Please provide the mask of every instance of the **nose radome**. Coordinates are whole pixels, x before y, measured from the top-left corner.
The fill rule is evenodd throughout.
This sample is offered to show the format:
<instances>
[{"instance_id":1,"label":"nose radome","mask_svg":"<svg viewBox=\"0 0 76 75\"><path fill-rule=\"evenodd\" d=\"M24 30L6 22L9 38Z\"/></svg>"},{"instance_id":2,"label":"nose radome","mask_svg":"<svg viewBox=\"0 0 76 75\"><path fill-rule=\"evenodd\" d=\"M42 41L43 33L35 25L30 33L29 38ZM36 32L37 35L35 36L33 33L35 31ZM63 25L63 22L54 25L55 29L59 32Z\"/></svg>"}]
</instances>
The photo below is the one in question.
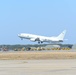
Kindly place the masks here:
<instances>
[{"instance_id":1,"label":"nose radome","mask_svg":"<svg viewBox=\"0 0 76 75\"><path fill-rule=\"evenodd\" d=\"M20 34L17 35L20 36Z\"/></svg>"}]
</instances>

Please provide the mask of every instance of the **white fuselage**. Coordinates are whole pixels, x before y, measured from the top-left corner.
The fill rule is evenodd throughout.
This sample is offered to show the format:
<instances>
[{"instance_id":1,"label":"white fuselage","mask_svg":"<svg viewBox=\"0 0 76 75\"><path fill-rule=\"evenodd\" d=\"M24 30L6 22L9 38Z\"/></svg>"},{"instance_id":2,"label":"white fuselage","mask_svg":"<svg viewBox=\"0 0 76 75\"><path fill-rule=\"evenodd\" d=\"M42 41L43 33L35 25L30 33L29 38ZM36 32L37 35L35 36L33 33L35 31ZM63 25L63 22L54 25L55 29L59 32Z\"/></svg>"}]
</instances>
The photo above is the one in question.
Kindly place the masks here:
<instances>
[{"instance_id":1,"label":"white fuselage","mask_svg":"<svg viewBox=\"0 0 76 75\"><path fill-rule=\"evenodd\" d=\"M48 37L36 35L30 34L28 34L22 33L18 35L20 38L29 39L32 41L39 41L45 42L54 41L59 41L59 39L55 37ZM38 39L39 40L37 40L37 39Z\"/></svg>"},{"instance_id":2,"label":"white fuselage","mask_svg":"<svg viewBox=\"0 0 76 75\"><path fill-rule=\"evenodd\" d=\"M34 42L37 41L39 42L37 43L50 42L55 43L59 42L63 42L64 36L65 36L66 30L64 30L61 34L56 37L48 37L36 35L24 33L18 34L18 36L22 39L28 39Z\"/></svg>"},{"instance_id":3,"label":"white fuselage","mask_svg":"<svg viewBox=\"0 0 76 75\"><path fill-rule=\"evenodd\" d=\"M63 42L64 36L65 36L66 30L64 30L59 36L55 37L49 37L36 35L24 33L18 34L18 36L22 39L28 39L34 42L37 41L39 42L37 43L50 42L55 43L59 42Z\"/></svg>"}]
</instances>

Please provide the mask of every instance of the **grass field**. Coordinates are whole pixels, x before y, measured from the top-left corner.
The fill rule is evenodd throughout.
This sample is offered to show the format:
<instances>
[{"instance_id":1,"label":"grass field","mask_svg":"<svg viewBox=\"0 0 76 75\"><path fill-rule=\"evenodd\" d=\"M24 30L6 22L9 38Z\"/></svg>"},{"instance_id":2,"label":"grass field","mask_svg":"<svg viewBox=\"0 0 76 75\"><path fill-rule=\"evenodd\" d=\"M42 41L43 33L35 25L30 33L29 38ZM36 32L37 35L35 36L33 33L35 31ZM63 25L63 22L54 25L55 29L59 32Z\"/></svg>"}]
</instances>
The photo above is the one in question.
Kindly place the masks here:
<instances>
[{"instance_id":1,"label":"grass field","mask_svg":"<svg viewBox=\"0 0 76 75\"><path fill-rule=\"evenodd\" d=\"M23 52L19 51L21 52L1 52L0 55L0 60L41 60L44 59L42 60L53 59L76 59L76 52Z\"/></svg>"}]
</instances>

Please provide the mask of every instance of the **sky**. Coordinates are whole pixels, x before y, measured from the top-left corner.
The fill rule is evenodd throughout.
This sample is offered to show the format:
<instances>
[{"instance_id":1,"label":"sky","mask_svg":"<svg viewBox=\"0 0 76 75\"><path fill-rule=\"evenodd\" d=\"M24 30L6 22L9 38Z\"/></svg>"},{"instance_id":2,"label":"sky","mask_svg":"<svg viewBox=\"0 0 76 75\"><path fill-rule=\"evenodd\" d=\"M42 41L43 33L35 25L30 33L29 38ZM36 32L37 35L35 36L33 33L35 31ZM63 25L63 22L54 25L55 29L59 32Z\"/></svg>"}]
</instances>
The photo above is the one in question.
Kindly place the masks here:
<instances>
[{"instance_id":1,"label":"sky","mask_svg":"<svg viewBox=\"0 0 76 75\"><path fill-rule=\"evenodd\" d=\"M21 40L17 35L20 33L29 33L39 35L48 36L52 37L50 36L58 36L63 30L67 30L67 32L65 38L65 39L69 39L68 40L64 40L64 43L71 44L76 44L76 0L0 0L0 44L35 44L38 42L32 42L28 40L24 39L26 40Z\"/></svg>"}]
</instances>

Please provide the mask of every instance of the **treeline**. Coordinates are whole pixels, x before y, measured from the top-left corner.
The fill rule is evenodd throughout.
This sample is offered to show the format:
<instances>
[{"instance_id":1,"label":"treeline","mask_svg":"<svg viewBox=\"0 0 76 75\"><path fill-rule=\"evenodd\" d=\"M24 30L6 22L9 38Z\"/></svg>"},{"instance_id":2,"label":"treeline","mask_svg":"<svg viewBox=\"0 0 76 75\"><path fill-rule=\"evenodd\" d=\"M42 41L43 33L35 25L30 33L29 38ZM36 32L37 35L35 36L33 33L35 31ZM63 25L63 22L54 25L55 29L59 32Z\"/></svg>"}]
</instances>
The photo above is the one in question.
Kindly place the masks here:
<instances>
[{"instance_id":1,"label":"treeline","mask_svg":"<svg viewBox=\"0 0 76 75\"><path fill-rule=\"evenodd\" d=\"M42 47L46 46L46 44L40 45L37 44L33 45L0 45L0 49L6 49L10 50L19 49L25 48L36 47Z\"/></svg>"},{"instance_id":2,"label":"treeline","mask_svg":"<svg viewBox=\"0 0 76 75\"><path fill-rule=\"evenodd\" d=\"M18 51L22 51L29 50L33 48L36 49L41 48L41 49L49 45L49 44L41 44L29 45L22 45L18 44L16 45L0 45L0 51L7 51L11 50ZM62 47L59 48L72 48L73 45L71 44L58 44ZM50 44L51 45L47 48L51 48L52 45L53 47L53 44Z\"/></svg>"}]
</instances>

